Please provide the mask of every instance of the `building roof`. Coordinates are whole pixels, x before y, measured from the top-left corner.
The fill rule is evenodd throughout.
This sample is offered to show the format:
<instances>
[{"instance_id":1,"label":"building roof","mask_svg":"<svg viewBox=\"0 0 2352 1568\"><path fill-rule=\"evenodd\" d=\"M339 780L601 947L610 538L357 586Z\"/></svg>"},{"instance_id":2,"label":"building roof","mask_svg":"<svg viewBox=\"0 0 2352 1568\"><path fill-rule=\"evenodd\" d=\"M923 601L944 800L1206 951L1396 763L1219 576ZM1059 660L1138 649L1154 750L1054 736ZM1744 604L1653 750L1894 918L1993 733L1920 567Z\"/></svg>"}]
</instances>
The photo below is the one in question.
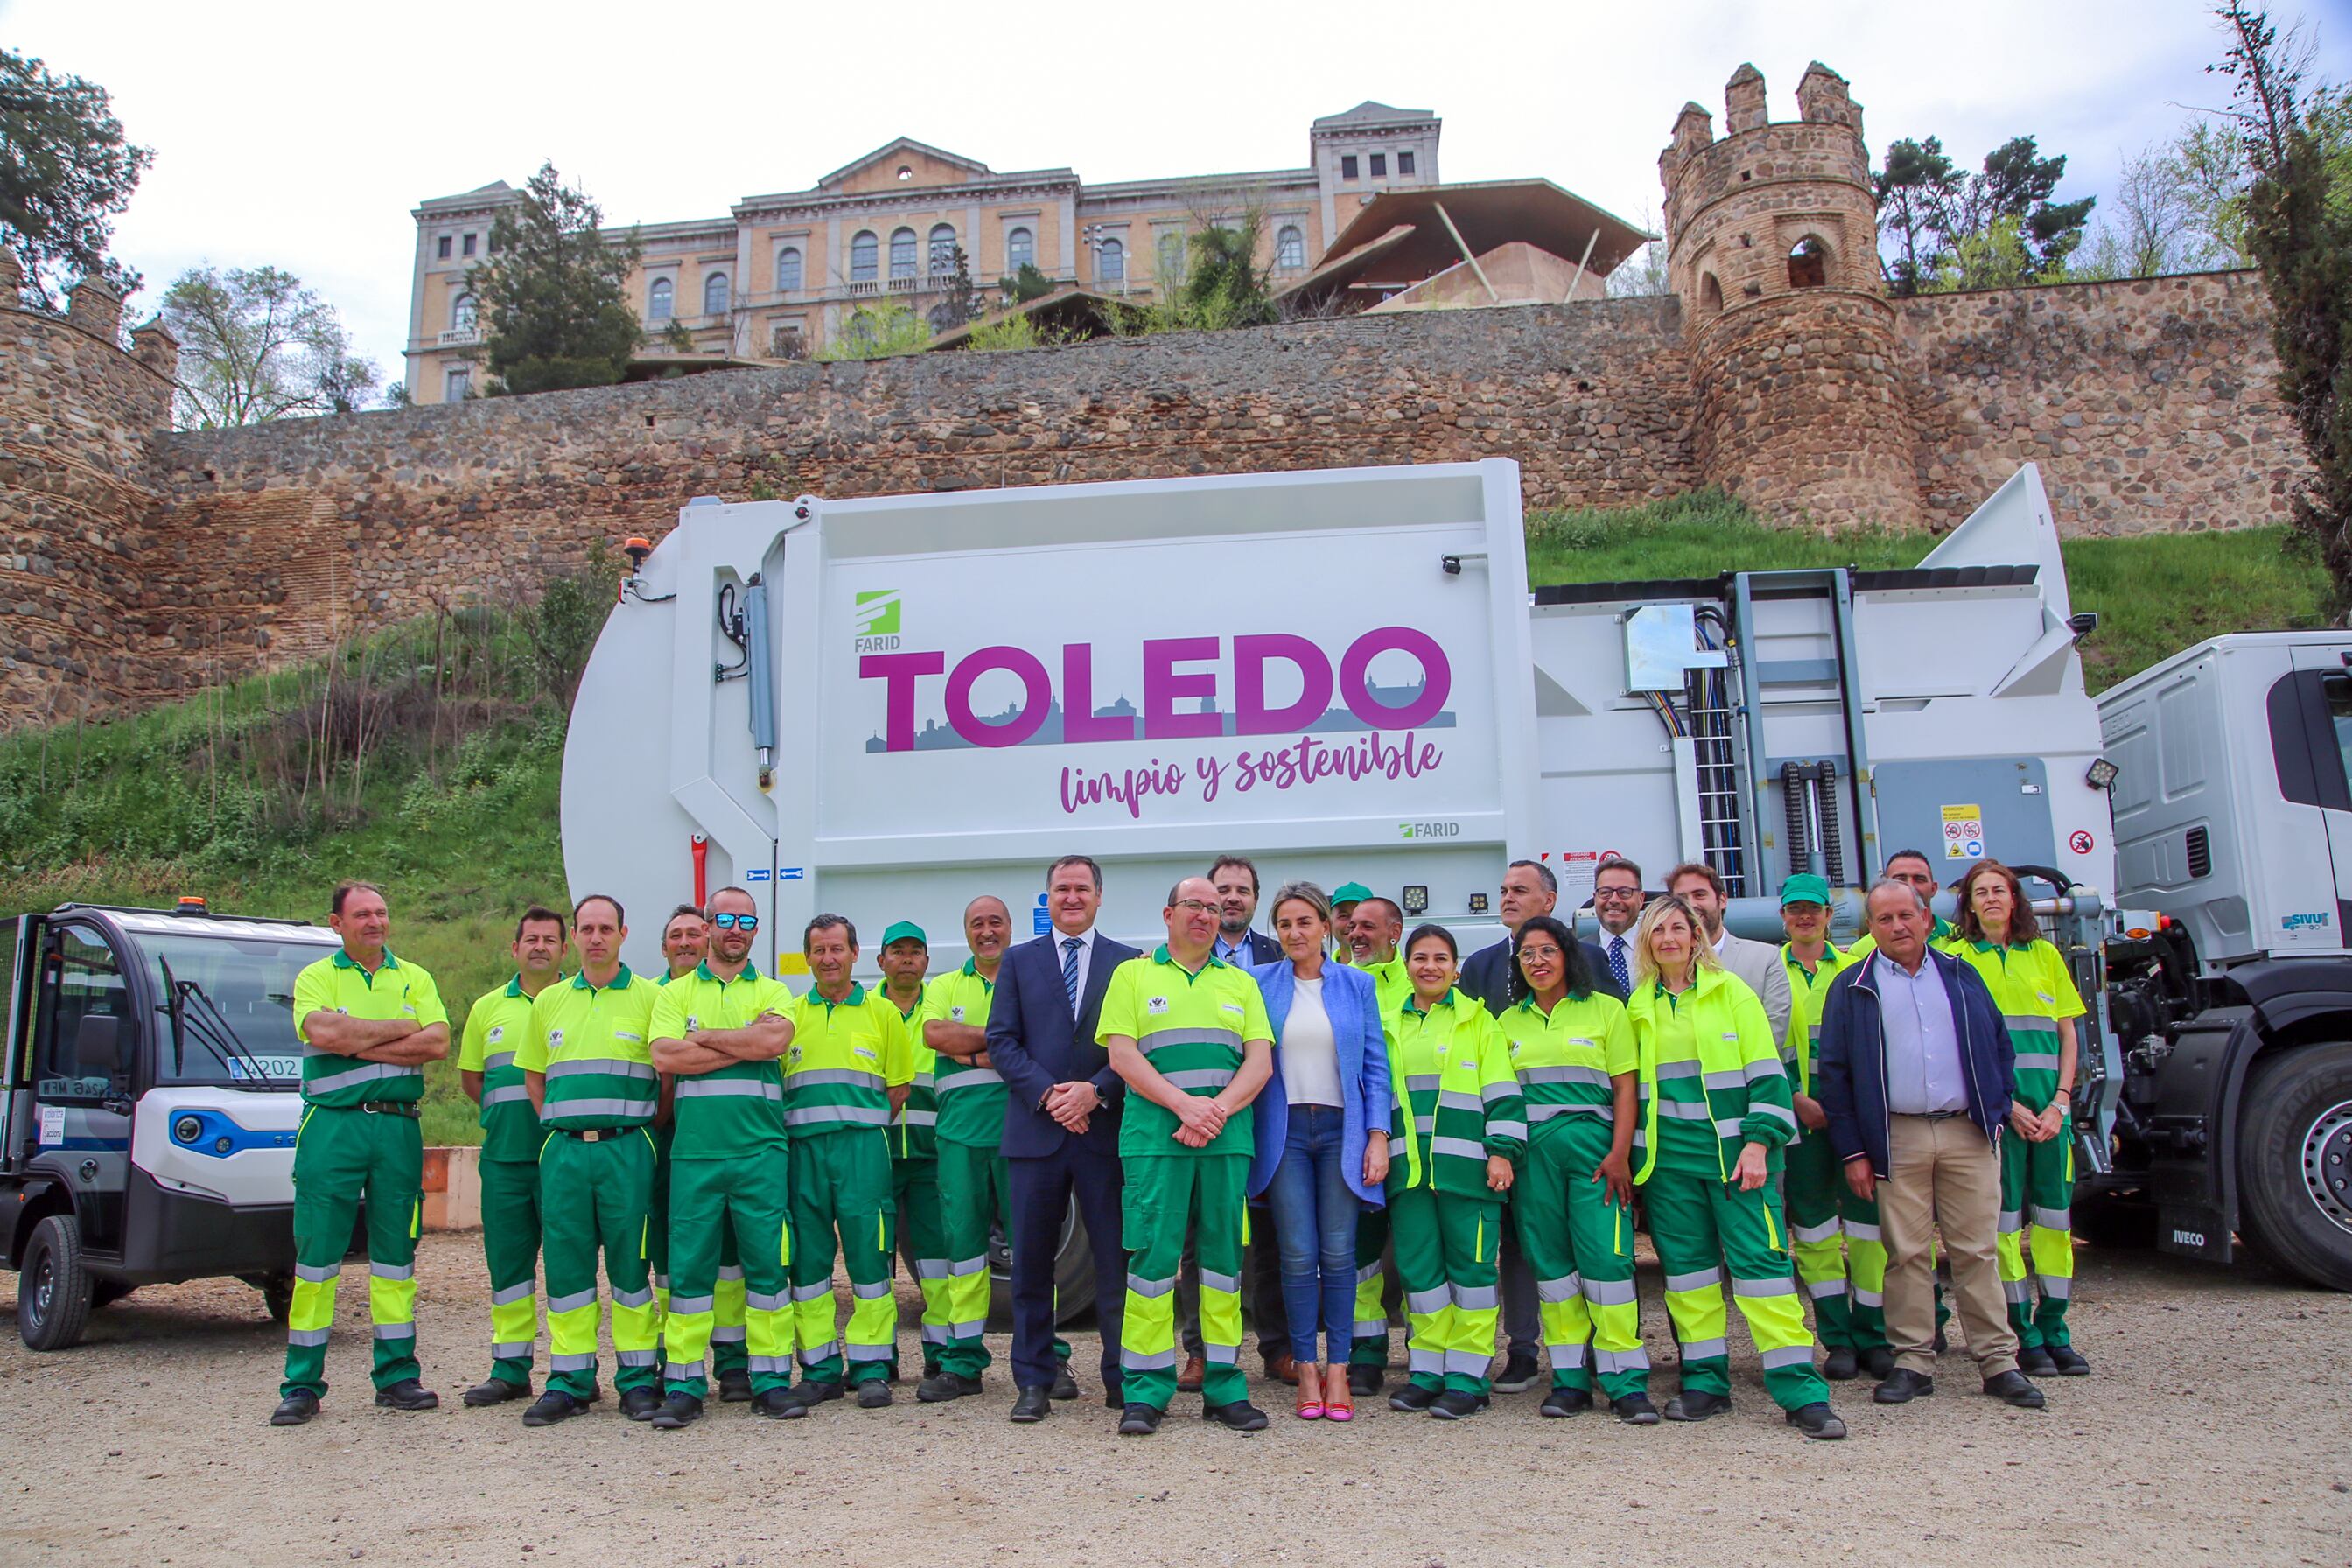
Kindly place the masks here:
<instances>
[{"instance_id":1,"label":"building roof","mask_svg":"<svg viewBox=\"0 0 2352 1568\"><path fill-rule=\"evenodd\" d=\"M1517 241L1567 260L1571 268L1591 245L1588 272L1603 277L1655 237L1544 179L1524 179L1387 190L1356 210L1331 243L1321 266L1283 292L1290 294L1360 287L1408 288L1463 264L1465 251L1478 257Z\"/></svg>"},{"instance_id":2,"label":"building roof","mask_svg":"<svg viewBox=\"0 0 2352 1568\"><path fill-rule=\"evenodd\" d=\"M1028 316L1043 329L1058 331L1073 338L1093 338L1106 333L1112 312L1121 308L1121 302L1105 295L1072 286L1059 289L1053 292L986 315L933 337L929 346L930 352L965 348L975 328L1017 316Z\"/></svg>"},{"instance_id":3,"label":"building roof","mask_svg":"<svg viewBox=\"0 0 2352 1568\"><path fill-rule=\"evenodd\" d=\"M445 208L475 208L517 195L516 189L502 178L467 191L422 201L415 211L419 215Z\"/></svg>"},{"instance_id":4,"label":"building roof","mask_svg":"<svg viewBox=\"0 0 2352 1568\"><path fill-rule=\"evenodd\" d=\"M901 136L820 178L816 186L821 189L838 184L864 170L892 157L912 153L958 167L973 175L986 175L993 172L985 163L923 143L909 137Z\"/></svg>"},{"instance_id":5,"label":"building roof","mask_svg":"<svg viewBox=\"0 0 2352 1568\"><path fill-rule=\"evenodd\" d=\"M1373 100L1367 100L1341 113L1317 118L1312 123L1314 128L1324 129L1362 124L1409 121L1431 121L1437 118L1433 112L1426 110L1400 109Z\"/></svg>"},{"instance_id":6,"label":"building roof","mask_svg":"<svg viewBox=\"0 0 2352 1568\"><path fill-rule=\"evenodd\" d=\"M1477 256L1475 268L1466 259L1368 308L1366 313L1401 313L1408 311L1562 303L1575 296L1601 298L1606 287L1601 277L1588 267L1580 274L1574 261L1523 241L1512 241Z\"/></svg>"}]
</instances>

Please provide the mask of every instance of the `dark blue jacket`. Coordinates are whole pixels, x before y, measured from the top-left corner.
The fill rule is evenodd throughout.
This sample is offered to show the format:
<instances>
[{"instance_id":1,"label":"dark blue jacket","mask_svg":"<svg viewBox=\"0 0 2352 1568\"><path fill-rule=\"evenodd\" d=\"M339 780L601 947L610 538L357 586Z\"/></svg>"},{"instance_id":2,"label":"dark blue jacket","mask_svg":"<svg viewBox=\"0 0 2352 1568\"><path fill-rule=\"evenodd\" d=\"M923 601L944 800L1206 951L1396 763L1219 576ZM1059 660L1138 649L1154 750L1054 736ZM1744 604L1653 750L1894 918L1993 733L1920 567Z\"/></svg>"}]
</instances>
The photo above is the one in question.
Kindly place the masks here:
<instances>
[{"instance_id":1,"label":"dark blue jacket","mask_svg":"<svg viewBox=\"0 0 2352 1568\"><path fill-rule=\"evenodd\" d=\"M1894 961L1875 951L1835 976L1823 1005L1815 1093L1826 1114L1831 1144L1842 1162L1867 1156L1879 1179L1890 1174L1885 1047L1876 980L1879 966ZM1933 964L1945 984L1958 1039L1969 1119L1996 1148L2014 1098L2014 1051L2003 1018L1981 978L1970 965L1930 947L1922 961Z\"/></svg>"},{"instance_id":2,"label":"dark blue jacket","mask_svg":"<svg viewBox=\"0 0 2352 1568\"><path fill-rule=\"evenodd\" d=\"M1491 1015L1498 1017L1511 1004L1512 938L1507 938L1475 952L1463 961L1456 985L1466 994L1484 1003ZM1628 1000L1616 984L1605 951L1595 942L1579 939L1595 989L1619 1001Z\"/></svg>"},{"instance_id":3,"label":"dark blue jacket","mask_svg":"<svg viewBox=\"0 0 2352 1568\"><path fill-rule=\"evenodd\" d=\"M1370 973L1328 961L1323 966L1323 1003L1333 1030L1343 1101L1343 1138L1339 1170L1351 1192L1365 1205L1377 1207L1385 1205L1385 1187L1368 1187L1362 1180L1364 1150L1370 1130L1389 1131L1392 1105L1388 1057L1374 982ZM1255 1151L1247 1189L1253 1196L1265 1191L1280 1162L1286 1143L1288 1108L1281 1066L1282 1033L1297 990L1292 962L1284 958L1252 968L1261 989L1275 1037L1273 1077L1253 1103Z\"/></svg>"},{"instance_id":4,"label":"dark blue jacket","mask_svg":"<svg viewBox=\"0 0 2352 1568\"><path fill-rule=\"evenodd\" d=\"M1050 931L1007 952L992 1000L986 1036L990 1061L1009 1086L1002 1152L1010 1158L1053 1155L1070 1134L1040 1107L1045 1095L1055 1083L1090 1079L1105 1102L1091 1116L1084 1144L1111 1157L1117 1156L1123 1084L1096 1038L1102 1002L1116 967L1139 952L1097 931L1078 1016L1074 1023L1063 981L1059 932Z\"/></svg>"}]
</instances>

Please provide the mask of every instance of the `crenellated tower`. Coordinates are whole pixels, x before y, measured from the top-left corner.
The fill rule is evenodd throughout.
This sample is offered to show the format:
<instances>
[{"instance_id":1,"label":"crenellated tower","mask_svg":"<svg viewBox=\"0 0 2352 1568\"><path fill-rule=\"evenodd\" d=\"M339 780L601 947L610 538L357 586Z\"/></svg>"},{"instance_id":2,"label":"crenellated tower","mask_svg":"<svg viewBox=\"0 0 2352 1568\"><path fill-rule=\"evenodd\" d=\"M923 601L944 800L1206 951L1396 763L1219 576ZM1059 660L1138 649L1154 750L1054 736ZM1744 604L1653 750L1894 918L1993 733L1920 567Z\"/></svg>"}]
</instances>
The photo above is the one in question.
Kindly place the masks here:
<instances>
[{"instance_id":1,"label":"crenellated tower","mask_svg":"<svg viewBox=\"0 0 2352 1568\"><path fill-rule=\"evenodd\" d=\"M1895 311L1885 298L1876 255L1875 204L1860 111L1842 77L1815 61L1798 86L1799 121L1770 121L1762 75L1744 63L1726 85L1726 135L1717 139L1708 111L1694 101L1682 109L1660 161L1670 286L1679 298L1698 395L1696 447L1701 474L1780 521L1911 528L1921 524L1912 416L1897 374Z\"/></svg>"}]
</instances>

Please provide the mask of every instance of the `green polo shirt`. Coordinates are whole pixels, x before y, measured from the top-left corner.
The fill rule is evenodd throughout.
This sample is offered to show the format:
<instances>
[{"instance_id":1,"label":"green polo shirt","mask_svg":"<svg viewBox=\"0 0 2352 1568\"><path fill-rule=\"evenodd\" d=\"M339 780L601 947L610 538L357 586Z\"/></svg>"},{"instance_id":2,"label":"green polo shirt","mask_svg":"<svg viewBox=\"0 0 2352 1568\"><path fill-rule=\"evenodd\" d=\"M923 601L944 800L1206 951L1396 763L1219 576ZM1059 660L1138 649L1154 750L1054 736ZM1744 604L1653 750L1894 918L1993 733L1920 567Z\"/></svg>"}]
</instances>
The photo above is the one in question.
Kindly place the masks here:
<instances>
[{"instance_id":1,"label":"green polo shirt","mask_svg":"<svg viewBox=\"0 0 2352 1568\"><path fill-rule=\"evenodd\" d=\"M796 1033L785 1060L786 1122L795 1136L864 1127L886 1132L891 1121L887 1089L914 1081L913 1054L905 1017L878 990L869 991L856 982L839 1003L827 1001L814 988L795 1000L792 1017Z\"/></svg>"},{"instance_id":2,"label":"green polo shirt","mask_svg":"<svg viewBox=\"0 0 2352 1568\"><path fill-rule=\"evenodd\" d=\"M482 1074L479 1122L484 1133L481 1159L515 1162L536 1161L545 1137L516 1059L518 1047L529 1030L534 1000L522 990L518 973L505 984L478 997L467 1012L457 1064L460 1069Z\"/></svg>"},{"instance_id":3,"label":"green polo shirt","mask_svg":"<svg viewBox=\"0 0 2352 1568\"><path fill-rule=\"evenodd\" d=\"M937 1138L942 1142L985 1149L1000 1148L1008 1092L1003 1078L993 1068L975 1066L933 1051L934 1090L938 1108ZM927 984L921 1024L938 1021L985 1028L992 1002L993 982L979 973L974 962L968 959L961 968Z\"/></svg>"},{"instance_id":4,"label":"green polo shirt","mask_svg":"<svg viewBox=\"0 0 2352 1568\"><path fill-rule=\"evenodd\" d=\"M781 1059L737 1062L704 1072L675 1075L671 1156L677 1159L741 1158L783 1149L787 1141ZM649 1040L683 1040L698 1030L741 1029L762 1016L791 1017L794 1000L786 986L748 966L730 982L715 976L706 963L660 987L652 1010Z\"/></svg>"},{"instance_id":5,"label":"green polo shirt","mask_svg":"<svg viewBox=\"0 0 2352 1568\"><path fill-rule=\"evenodd\" d=\"M388 948L382 963L373 973L340 950L302 968L295 981L293 1011L295 1029L304 1047L302 1097L308 1104L341 1109L378 1101L418 1101L424 1090L423 1068L371 1061L325 1051L310 1044L306 1022L314 1012L330 1011L368 1020L412 1019L422 1028L446 1022L446 1014L431 975L418 965L402 963Z\"/></svg>"},{"instance_id":6,"label":"green polo shirt","mask_svg":"<svg viewBox=\"0 0 2352 1568\"><path fill-rule=\"evenodd\" d=\"M908 1035L908 1047L913 1072L908 1096L890 1125L890 1144L894 1162L917 1162L935 1160L938 1110L935 1078L937 1055L922 1039L921 1021L925 1016L929 984L920 989L912 1007L900 1013ZM877 991L888 1001L887 992Z\"/></svg>"},{"instance_id":7,"label":"green polo shirt","mask_svg":"<svg viewBox=\"0 0 2352 1568\"><path fill-rule=\"evenodd\" d=\"M2083 1017L2087 1012L2062 952L2050 942L2039 938L2023 946L1998 946L1983 941L1957 940L1948 950L1978 971L2003 1017L2013 1047L2016 1098L2037 1111L2047 1109L2057 1092L2063 1047L2057 1027L2058 1020Z\"/></svg>"},{"instance_id":8,"label":"green polo shirt","mask_svg":"<svg viewBox=\"0 0 2352 1568\"><path fill-rule=\"evenodd\" d=\"M1271 1043L1272 1034L1260 989L1252 974L1211 956L1197 973L1187 972L1162 944L1151 955L1125 960L1113 973L1102 1005L1097 1040L1121 1036L1134 1039L1150 1065L1177 1088L1193 1096L1213 1097L1229 1084L1241 1067L1248 1042ZM1251 1115L1230 1116L1223 1130L1203 1148L1191 1149L1174 1139L1180 1123L1174 1114L1138 1095L1129 1095L1121 1123L1121 1157L1208 1154L1249 1156L1254 1152Z\"/></svg>"},{"instance_id":9,"label":"green polo shirt","mask_svg":"<svg viewBox=\"0 0 2352 1568\"><path fill-rule=\"evenodd\" d=\"M544 990L534 1003L530 1026L517 1051L518 1067L545 1075L544 1123L551 1128L573 1131L648 1125L657 1110L658 1078L649 1057L651 1015L661 988L622 965L610 984L596 988L581 973Z\"/></svg>"}]
</instances>

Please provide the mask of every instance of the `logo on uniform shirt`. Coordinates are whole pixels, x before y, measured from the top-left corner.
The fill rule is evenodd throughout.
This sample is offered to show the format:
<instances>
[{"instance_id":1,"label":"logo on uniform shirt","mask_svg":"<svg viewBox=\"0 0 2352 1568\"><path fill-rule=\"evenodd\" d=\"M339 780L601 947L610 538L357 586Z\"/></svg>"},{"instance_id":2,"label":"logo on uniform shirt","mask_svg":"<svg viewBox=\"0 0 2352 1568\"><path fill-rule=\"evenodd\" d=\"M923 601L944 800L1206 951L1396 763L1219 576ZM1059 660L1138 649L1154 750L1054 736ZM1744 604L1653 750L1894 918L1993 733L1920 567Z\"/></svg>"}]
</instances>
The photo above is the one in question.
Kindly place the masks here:
<instances>
[{"instance_id":1,"label":"logo on uniform shirt","mask_svg":"<svg viewBox=\"0 0 2352 1568\"><path fill-rule=\"evenodd\" d=\"M1241 1004L1231 1002L1227 1002L1221 1005L1223 1011L1239 1015L1245 1015L1246 1008Z\"/></svg>"},{"instance_id":2,"label":"logo on uniform shirt","mask_svg":"<svg viewBox=\"0 0 2352 1568\"><path fill-rule=\"evenodd\" d=\"M876 1059L876 1052L870 1047L863 1046L854 1046L853 1054L869 1060Z\"/></svg>"},{"instance_id":3,"label":"logo on uniform shirt","mask_svg":"<svg viewBox=\"0 0 2352 1568\"><path fill-rule=\"evenodd\" d=\"M1160 1015L1167 1013L1170 1007L1169 998L1162 996L1155 996L1149 999L1147 1005L1147 1013L1153 1015Z\"/></svg>"},{"instance_id":4,"label":"logo on uniform shirt","mask_svg":"<svg viewBox=\"0 0 2352 1568\"><path fill-rule=\"evenodd\" d=\"M495 1045L502 1041L503 1032L503 1026L494 1026L488 1031L487 1043Z\"/></svg>"},{"instance_id":5,"label":"logo on uniform shirt","mask_svg":"<svg viewBox=\"0 0 2352 1568\"><path fill-rule=\"evenodd\" d=\"M561 1027L549 1030L548 1040L548 1047L551 1051L560 1048L563 1043L564 1034Z\"/></svg>"},{"instance_id":6,"label":"logo on uniform shirt","mask_svg":"<svg viewBox=\"0 0 2352 1568\"><path fill-rule=\"evenodd\" d=\"M797 1067L802 1058L802 1047L795 1042L788 1047L786 1058L788 1067Z\"/></svg>"},{"instance_id":7,"label":"logo on uniform shirt","mask_svg":"<svg viewBox=\"0 0 2352 1568\"><path fill-rule=\"evenodd\" d=\"M618 1030L614 1030L612 1038L635 1043L642 1043L642 1035Z\"/></svg>"},{"instance_id":8,"label":"logo on uniform shirt","mask_svg":"<svg viewBox=\"0 0 2352 1568\"><path fill-rule=\"evenodd\" d=\"M689 1014L686 1018L684 1026L687 1031L693 1032L698 1029L698 1017Z\"/></svg>"},{"instance_id":9,"label":"logo on uniform shirt","mask_svg":"<svg viewBox=\"0 0 2352 1568\"><path fill-rule=\"evenodd\" d=\"M966 1016L966 1008L960 1005L950 1006L949 1013L950 1020L959 1023L962 1022Z\"/></svg>"},{"instance_id":10,"label":"logo on uniform shirt","mask_svg":"<svg viewBox=\"0 0 2352 1568\"><path fill-rule=\"evenodd\" d=\"M2054 998L2050 994L2037 991L2036 994L2039 1000L2046 1005L2054 1005Z\"/></svg>"}]
</instances>

